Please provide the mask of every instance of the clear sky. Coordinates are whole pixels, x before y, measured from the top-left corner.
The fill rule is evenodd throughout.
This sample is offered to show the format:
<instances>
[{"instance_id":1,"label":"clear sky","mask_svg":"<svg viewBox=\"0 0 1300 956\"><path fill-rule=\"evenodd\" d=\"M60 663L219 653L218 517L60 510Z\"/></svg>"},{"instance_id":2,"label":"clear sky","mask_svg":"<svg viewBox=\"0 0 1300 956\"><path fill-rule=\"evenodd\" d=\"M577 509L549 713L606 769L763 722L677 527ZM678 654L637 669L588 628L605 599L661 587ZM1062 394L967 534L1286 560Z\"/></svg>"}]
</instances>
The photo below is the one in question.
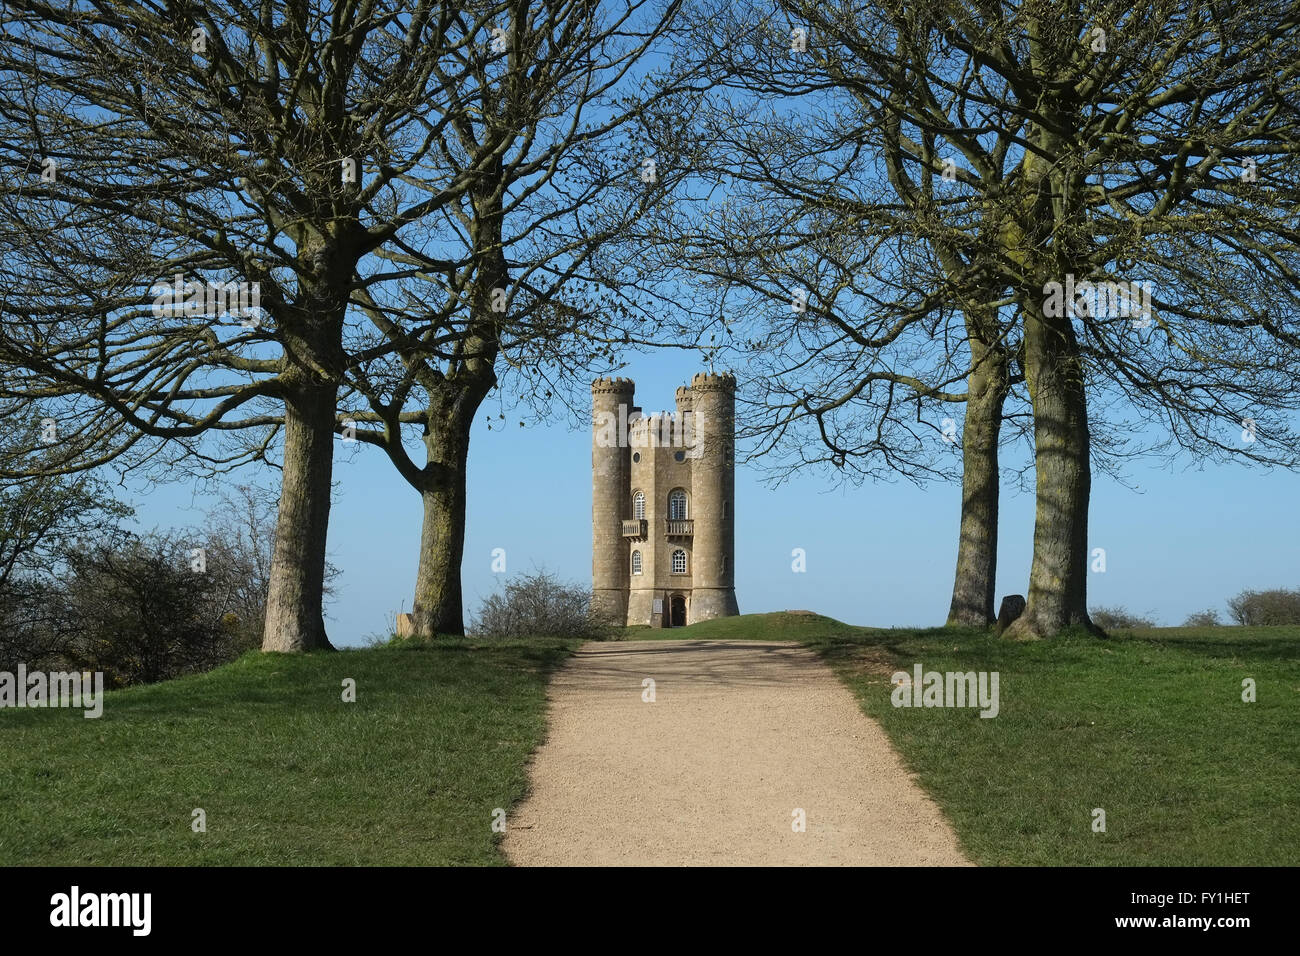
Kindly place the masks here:
<instances>
[{"instance_id":1,"label":"clear sky","mask_svg":"<svg viewBox=\"0 0 1300 956\"><path fill-rule=\"evenodd\" d=\"M921 489L905 481L837 488L826 478L809 473L773 490L741 462L736 479L736 584L741 613L807 608L855 624L878 626L938 625L944 622L952 588L961 492L957 483L933 483ZM1192 466L1185 459L1175 464L1136 461L1127 468L1134 491L1100 474L1094 478L1088 547L1106 550L1106 572L1089 572L1089 606L1118 604L1173 626L1194 611L1214 606L1226 620L1225 601L1245 588L1300 587L1300 475L1244 465ZM479 414L471 440L464 580L467 613L501 583L491 569L493 548L505 548L508 574L543 566L568 579L591 582L590 431L560 423L519 428L517 416L486 430L487 407ZM341 571L326 619L331 639L338 646L357 645L391 627L391 614L410 607L417 561L421 514L419 498L375 448L336 445L336 491L329 537L330 559ZM1026 592L1032 547L1034 495L1010 483L1003 486L997 595ZM637 381L636 402L648 412L673 407L675 389L701 369L680 351L636 357L622 374ZM201 525L203 510L213 505L186 483L139 489L132 496L140 527ZM276 481L279 473L248 468L229 479L233 482ZM793 548L806 551L806 573L792 572Z\"/></svg>"}]
</instances>

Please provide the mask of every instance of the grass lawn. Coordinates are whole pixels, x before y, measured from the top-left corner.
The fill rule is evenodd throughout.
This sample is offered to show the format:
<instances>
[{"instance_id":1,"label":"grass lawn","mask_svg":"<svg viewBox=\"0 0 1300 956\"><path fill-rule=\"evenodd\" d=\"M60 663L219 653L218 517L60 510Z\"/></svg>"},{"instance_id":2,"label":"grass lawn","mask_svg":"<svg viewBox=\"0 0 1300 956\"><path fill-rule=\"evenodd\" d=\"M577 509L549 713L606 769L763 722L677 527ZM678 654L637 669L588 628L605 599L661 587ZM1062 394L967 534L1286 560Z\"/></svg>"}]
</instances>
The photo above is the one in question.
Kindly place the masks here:
<instances>
[{"instance_id":1,"label":"grass lawn","mask_svg":"<svg viewBox=\"0 0 1300 956\"><path fill-rule=\"evenodd\" d=\"M484 643L459 639L419 646L299 656L254 654L206 675L108 694L102 719L86 720L79 710L0 710L0 864L224 865L497 864L504 862L490 825L494 808L509 809L526 792L526 761L545 733L545 682L576 644L547 639ZM776 639L801 641L818 650L883 726L921 783L945 810L971 859L984 864L1231 865L1300 864L1300 628L1152 629L1103 640L1081 637L1018 644L978 631L858 628L816 615L781 613L715 620L683 629L628 629L632 639ZM1000 672L1000 716L982 720L975 709L893 708L889 675L919 662L928 670ZM1241 681L1254 677L1259 701L1242 703ZM341 702L342 680L357 680L358 702ZM207 811L207 833L190 830L194 807ZM1093 808L1106 810L1106 833L1091 831Z\"/></svg>"},{"instance_id":2,"label":"grass lawn","mask_svg":"<svg viewBox=\"0 0 1300 956\"><path fill-rule=\"evenodd\" d=\"M0 710L0 865L221 865L504 864L491 823L494 808L508 809L526 792L526 760L544 735L547 675L573 649L575 643L541 639L489 644L447 639L418 648L386 648L300 656L252 654L208 674L108 694L101 719L85 719L80 710ZM207 833L191 832L194 808L206 810ZM356 680L357 702L341 702L343 679Z\"/></svg>"},{"instance_id":3,"label":"grass lawn","mask_svg":"<svg viewBox=\"0 0 1300 956\"><path fill-rule=\"evenodd\" d=\"M1300 627L1159 628L1119 634L1105 640L1081 636L1020 644L977 631L856 628L821 616L779 613L716 620L680 629L635 632L635 637L654 639L789 639L803 641L819 650L860 699L864 711L880 721L922 785L943 806L970 858L983 865L1300 865ZM981 719L975 709L894 708L889 675L918 663L937 671L999 671L1000 714L994 719ZM1257 703L1242 702L1242 679L1256 680ZM1091 831L1093 808L1106 812L1106 833Z\"/></svg>"}]
</instances>

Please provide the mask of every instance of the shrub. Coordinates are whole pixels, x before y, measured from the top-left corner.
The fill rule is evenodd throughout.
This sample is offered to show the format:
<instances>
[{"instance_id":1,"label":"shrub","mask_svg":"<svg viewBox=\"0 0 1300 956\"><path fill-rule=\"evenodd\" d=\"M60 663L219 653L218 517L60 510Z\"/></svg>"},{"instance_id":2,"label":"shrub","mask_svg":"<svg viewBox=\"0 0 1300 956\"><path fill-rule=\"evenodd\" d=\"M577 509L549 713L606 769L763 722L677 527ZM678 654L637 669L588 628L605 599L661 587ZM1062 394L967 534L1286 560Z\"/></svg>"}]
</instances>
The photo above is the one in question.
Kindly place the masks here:
<instances>
[{"instance_id":1,"label":"shrub","mask_svg":"<svg viewBox=\"0 0 1300 956\"><path fill-rule=\"evenodd\" d=\"M1144 628L1152 628L1157 626L1156 622L1151 618L1138 615L1130 612L1121 606L1091 608L1089 614L1094 624L1105 630Z\"/></svg>"},{"instance_id":2,"label":"shrub","mask_svg":"<svg viewBox=\"0 0 1300 956\"><path fill-rule=\"evenodd\" d=\"M211 669L254 647L242 595L246 570L219 541L200 541L175 533L138 536L118 533L101 538L66 555L70 576L60 600L59 630L67 637L62 654L75 667L103 671L110 686L153 682ZM195 559L193 548L203 548L202 567Z\"/></svg>"},{"instance_id":3,"label":"shrub","mask_svg":"<svg viewBox=\"0 0 1300 956\"><path fill-rule=\"evenodd\" d=\"M218 666L260 645L273 546L275 497L241 485L209 517L204 529L135 535L116 526L131 510L114 500L108 487L92 477L75 478L46 477L0 485L0 671L15 671L20 663L33 670L86 669L103 671L111 686L157 681ZM203 549L203 570L194 570L192 550Z\"/></svg>"},{"instance_id":4,"label":"shrub","mask_svg":"<svg viewBox=\"0 0 1300 956\"><path fill-rule=\"evenodd\" d=\"M84 537L102 534L132 511L114 499L110 487L89 474L73 477L50 475L0 483L0 671L14 672L21 663L32 669L51 669L62 663L66 637L60 626L60 608L67 568L62 557ZM0 460L13 460L14 452L3 445L5 436L0 436ZM37 461L27 460L24 467L36 467Z\"/></svg>"},{"instance_id":5,"label":"shrub","mask_svg":"<svg viewBox=\"0 0 1300 956\"><path fill-rule=\"evenodd\" d=\"M1247 589L1227 602L1230 615L1237 624L1252 626L1289 625L1300 624L1300 589L1276 589L1257 591Z\"/></svg>"},{"instance_id":6,"label":"shrub","mask_svg":"<svg viewBox=\"0 0 1300 956\"><path fill-rule=\"evenodd\" d=\"M12 577L0 585L0 671L14 673L21 663L32 670L56 669L63 660L62 650L66 641L57 623L60 592L57 582L25 575L20 577Z\"/></svg>"},{"instance_id":7,"label":"shrub","mask_svg":"<svg viewBox=\"0 0 1300 956\"><path fill-rule=\"evenodd\" d=\"M610 638L615 632L612 622L599 621L590 613L591 591L575 583L561 580L545 569L513 578L505 582L501 592L487 597L469 623L467 632L474 637L516 637L545 636L601 640Z\"/></svg>"},{"instance_id":8,"label":"shrub","mask_svg":"<svg viewBox=\"0 0 1300 956\"><path fill-rule=\"evenodd\" d=\"M1184 627L1214 627L1221 626L1221 622L1217 610L1211 609L1195 612L1187 617L1183 624Z\"/></svg>"}]
</instances>

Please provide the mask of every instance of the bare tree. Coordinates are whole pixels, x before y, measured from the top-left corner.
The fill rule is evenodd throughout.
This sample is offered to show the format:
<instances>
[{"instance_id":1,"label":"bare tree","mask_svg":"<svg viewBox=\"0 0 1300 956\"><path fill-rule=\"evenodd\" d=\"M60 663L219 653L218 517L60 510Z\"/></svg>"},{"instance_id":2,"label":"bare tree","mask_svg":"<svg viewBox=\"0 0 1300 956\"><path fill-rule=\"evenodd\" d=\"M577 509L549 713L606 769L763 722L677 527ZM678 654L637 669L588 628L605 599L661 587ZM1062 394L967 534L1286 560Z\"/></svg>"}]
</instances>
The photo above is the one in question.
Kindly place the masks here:
<instances>
[{"instance_id":1,"label":"bare tree","mask_svg":"<svg viewBox=\"0 0 1300 956\"><path fill-rule=\"evenodd\" d=\"M499 23L500 56L473 46L451 53L443 81L454 111L434 153L451 180L474 175L473 185L435 218L411 225L377 253L386 265L366 275L356 297L381 338L374 360L356 365L348 382L362 408L348 413L356 439L381 448L423 501L423 531L413 610L419 633L463 633L461 574L465 526L466 468L471 425L486 396L500 386L536 411L569 394L576 381L585 400L590 375L618 362L617 350L654 342L658 324L641 299L624 234L682 176L681 143L648 155L652 132L680 124L693 96L687 72L661 69L630 77L675 17L676 2L658 10L641 0L619 4L593 2L515 7ZM405 440L415 431L423 448L423 464L413 461ZM383 426L356 428L357 420Z\"/></svg>"},{"instance_id":2,"label":"bare tree","mask_svg":"<svg viewBox=\"0 0 1300 956\"><path fill-rule=\"evenodd\" d=\"M111 524L131 514L131 509L115 499L111 491L99 477L88 473L71 476L38 474L23 480L0 482L0 590L18 578L57 566L60 554L75 542L107 524ZM41 457L26 450L27 442L19 435L16 450L0 446L0 460L15 468L14 458L21 459L22 470L37 472L40 466L31 459ZM8 445L9 436L0 436Z\"/></svg>"},{"instance_id":3,"label":"bare tree","mask_svg":"<svg viewBox=\"0 0 1300 956\"><path fill-rule=\"evenodd\" d=\"M706 145L695 158L698 179L711 187L685 195L652 239L715 298L716 311L749 371L746 430L776 481L798 468L823 467L847 481L902 476L918 482L953 476L959 452L964 497L949 624L985 626L992 620L996 568L1000 430L1014 388L1024 377L1014 366L1019 346L1006 282L980 264L978 249L989 246L991 228L968 213L959 227L948 221L954 191L947 177L916 167L913 146L896 122L888 125L839 62L807 53L807 30L795 31L789 15L761 4L693 6L684 38L722 88L695 116Z\"/></svg>"},{"instance_id":4,"label":"bare tree","mask_svg":"<svg viewBox=\"0 0 1300 956\"><path fill-rule=\"evenodd\" d=\"M59 5L23 0L5 7L0 48L4 173L5 324L0 346L8 396L54 408L64 444L63 467L84 467L132 452L155 456L160 440L206 455L198 440L206 434L261 427L263 439L216 463L264 457L276 441L282 445L282 489L265 629L267 650L302 650L329 646L321 613L337 399L349 369L372 356L353 351L348 312L361 262L408 226L471 194L500 155L485 149L454 174L434 156L463 112L458 85L477 58L460 53L494 43L493 28L518 6L507 2L467 4L458 10L428 3L121 4L98 0ZM259 309L213 302L204 289L237 281L256 284ZM175 299L154 284L180 277Z\"/></svg>"},{"instance_id":5,"label":"bare tree","mask_svg":"<svg viewBox=\"0 0 1300 956\"><path fill-rule=\"evenodd\" d=\"M704 53L717 65L718 79L745 92L728 111L746 122L768 104L791 98L789 118L766 137L727 141L741 161L727 163L728 175L760 186L786 216L769 247L806 263L773 277L810 288L808 325L829 322L848 351L845 382L806 412L858 402L875 422L889 423L889 412L868 384L910 385L911 398L961 398L939 392L954 375L992 371L991 396L1001 395L1019 364L1032 403L1038 508L1028 604L1012 635L1047 636L1073 624L1086 627L1087 513L1096 437L1088 397L1105 406L1120 399L1143 420L1166 423L1165 449L1294 466L1298 455L1288 416L1300 396L1296 273L1297 26L1295 5L1272 1L1246 9L1215 2L1162 2L1136 10L1117 3L865 4L851 11L792 0L734 6L705 1L694 6L692 43L714 34ZM892 270L849 284L841 274L873 261L862 250L889 246ZM974 574L966 605L979 607L989 577L960 560L953 610L960 611L963 574ZM908 346L927 320L941 344L934 352ZM941 318L962 311L970 360L949 345L964 329ZM919 243L931 249L937 268L901 247ZM828 346L817 339L800 370L820 361ZM973 453L965 464L987 475L988 454ZM846 289L858 293L847 310L832 309ZM924 376L907 367L919 355L931 364ZM719 277L744 285L729 266ZM1246 424L1250 441L1230 441ZM985 427L974 444L989 449Z\"/></svg>"}]
</instances>

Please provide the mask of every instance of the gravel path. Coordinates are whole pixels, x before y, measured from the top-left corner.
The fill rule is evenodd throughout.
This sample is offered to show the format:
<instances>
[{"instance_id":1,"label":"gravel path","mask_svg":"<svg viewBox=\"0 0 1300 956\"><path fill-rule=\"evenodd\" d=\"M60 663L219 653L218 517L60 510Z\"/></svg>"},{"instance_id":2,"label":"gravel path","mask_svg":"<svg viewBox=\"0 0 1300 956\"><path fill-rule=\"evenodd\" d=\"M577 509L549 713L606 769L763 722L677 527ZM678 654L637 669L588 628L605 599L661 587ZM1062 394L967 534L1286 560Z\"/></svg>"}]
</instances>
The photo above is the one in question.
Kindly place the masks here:
<instances>
[{"instance_id":1,"label":"gravel path","mask_svg":"<svg viewBox=\"0 0 1300 956\"><path fill-rule=\"evenodd\" d=\"M550 689L549 733L531 765L531 795L508 819L504 848L512 862L522 865L967 865L941 812L912 781L879 725L862 713L851 693L811 651L791 643L720 641L600 642L585 645L555 678ZM654 680L654 702L643 701L645 679ZM796 809L803 811L807 830L795 833Z\"/></svg>"}]
</instances>

